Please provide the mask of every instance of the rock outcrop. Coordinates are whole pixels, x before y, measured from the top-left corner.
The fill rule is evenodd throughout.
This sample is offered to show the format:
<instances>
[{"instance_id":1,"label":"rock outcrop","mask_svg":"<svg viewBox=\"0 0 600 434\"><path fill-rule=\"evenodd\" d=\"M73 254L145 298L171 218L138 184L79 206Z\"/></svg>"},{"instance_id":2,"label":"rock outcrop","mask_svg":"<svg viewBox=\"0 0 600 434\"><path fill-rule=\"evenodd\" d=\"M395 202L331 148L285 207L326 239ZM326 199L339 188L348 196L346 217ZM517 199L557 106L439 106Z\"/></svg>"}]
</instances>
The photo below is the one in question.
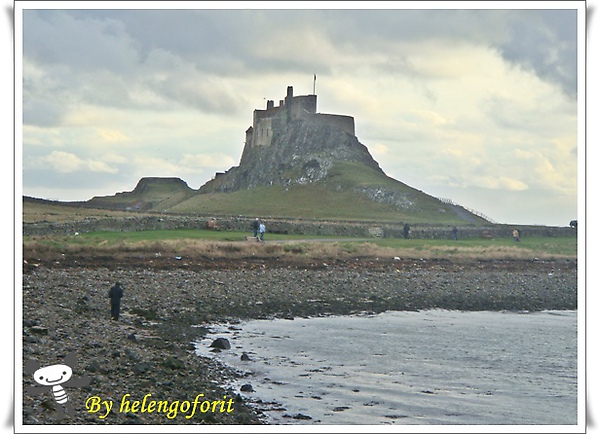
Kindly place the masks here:
<instances>
[{"instance_id":1,"label":"rock outcrop","mask_svg":"<svg viewBox=\"0 0 600 434\"><path fill-rule=\"evenodd\" d=\"M358 162L385 175L366 147L360 143L357 137L326 124L315 124L304 118L288 122L283 130L273 131L273 138L270 146L250 146L246 144L239 166L234 167L201 187L199 191L228 192L254 188L259 186L305 184L318 182L326 178L330 170L336 162Z\"/></svg>"},{"instance_id":2,"label":"rock outcrop","mask_svg":"<svg viewBox=\"0 0 600 434\"><path fill-rule=\"evenodd\" d=\"M239 166L234 167L220 174L200 188L199 192L229 192L263 186L305 184L318 182L326 178L336 162L354 162L385 175L366 147L358 139L354 134L354 121L352 117L343 115L321 114L316 112L316 95L293 96L293 90L290 86L285 100L280 101L280 106L275 107L272 101L268 101L266 110L254 110L253 124L246 132L246 140Z\"/></svg>"},{"instance_id":3,"label":"rock outcrop","mask_svg":"<svg viewBox=\"0 0 600 434\"><path fill-rule=\"evenodd\" d=\"M111 209L134 210L138 211L155 209L160 208L167 208L189 197L197 191L188 186L186 182L177 177L143 177L138 183L133 191L118 193L113 196L97 196L84 203L83 206Z\"/></svg>"},{"instance_id":4,"label":"rock outcrop","mask_svg":"<svg viewBox=\"0 0 600 434\"><path fill-rule=\"evenodd\" d=\"M319 184L334 192L349 192L357 197L388 206L392 209L426 220L423 215L433 212L432 220L437 220L442 213L473 223L481 223L486 221L464 209L459 212L448 204L387 176L365 146L355 135L354 118L345 115L321 114L316 111L317 95L293 96L293 90L290 85L286 98L276 107L272 101L267 101L267 109L254 111L253 124L246 132L246 140L240 163L223 173L217 173L214 178L199 189L197 193L229 193L261 187L278 186L288 187Z\"/></svg>"}]
</instances>

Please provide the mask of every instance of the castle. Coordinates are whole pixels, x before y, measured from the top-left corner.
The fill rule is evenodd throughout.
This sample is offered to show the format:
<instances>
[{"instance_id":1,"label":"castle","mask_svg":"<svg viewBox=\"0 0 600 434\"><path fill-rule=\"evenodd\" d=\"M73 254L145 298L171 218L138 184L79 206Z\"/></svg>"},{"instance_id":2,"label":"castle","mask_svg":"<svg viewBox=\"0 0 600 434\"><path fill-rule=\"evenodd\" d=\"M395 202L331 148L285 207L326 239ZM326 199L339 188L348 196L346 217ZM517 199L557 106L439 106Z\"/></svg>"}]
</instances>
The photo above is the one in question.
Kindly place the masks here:
<instances>
[{"instance_id":1,"label":"castle","mask_svg":"<svg viewBox=\"0 0 600 434\"><path fill-rule=\"evenodd\" d=\"M353 136L355 135L354 118L350 116L326 114L317 113L317 98L315 94L309 95L293 96L293 86L288 86L285 99L279 101L279 105L275 106L273 100L267 100L266 110L255 109L253 116L253 125L246 130L246 147L267 147L271 145L274 135L282 131L293 121L299 120L316 125L327 125L345 132Z\"/></svg>"},{"instance_id":2,"label":"castle","mask_svg":"<svg viewBox=\"0 0 600 434\"><path fill-rule=\"evenodd\" d=\"M272 100L268 100L265 109L255 109L253 115L253 123L245 132L245 142L239 165L224 172L216 173L214 178L201 188L202 192L209 191L229 192L261 186L305 184L311 182L316 182L324 178L336 161L359 162L373 169L383 173L364 145L360 144L355 134L354 118L350 116L317 113L317 97L315 93L308 95L294 96L293 87L288 85L286 97L276 106Z\"/></svg>"}]
</instances>

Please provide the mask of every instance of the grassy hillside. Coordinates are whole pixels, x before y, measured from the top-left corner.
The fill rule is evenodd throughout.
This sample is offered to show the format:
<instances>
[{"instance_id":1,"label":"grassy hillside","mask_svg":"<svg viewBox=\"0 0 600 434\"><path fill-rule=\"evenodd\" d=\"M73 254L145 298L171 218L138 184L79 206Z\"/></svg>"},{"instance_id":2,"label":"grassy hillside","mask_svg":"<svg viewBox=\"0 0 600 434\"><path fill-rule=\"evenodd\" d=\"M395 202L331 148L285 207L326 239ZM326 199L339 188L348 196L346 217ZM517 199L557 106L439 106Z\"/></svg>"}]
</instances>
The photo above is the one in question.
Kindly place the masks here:
<instances>
[{"instance_id":1,"label":"grassy hillside","mask_svg":"<svg viewBox=\"0 0 600 434\"><path fill-rule=\"evenodd\" d=\"M318 182L286 186L274 185L240 190L228 193L214 192L199 192L188 187L186 183L177 178L142 178L133 191L118 193L112 196L95 197L86 202L74 203L64 202L65 210L58 210L59 203L48 203L45 210L43 202L36 208L25 202L24 221L39 221L40 213L45 214L43 220L52 221L53 215L64 214L63 218L71 215L73 221L90 214L85 209L96 209L95 214L112 211L145 212L172 214L194 214L198 215L317 219L322 220L369 221L446 224L451 225L489 223L464 210L461 217L452 207L425 193L400 182L364 164L355 162L338 162L329 171L327 176ZM472 218L465 221L464 214Z\"/></svg>"},{"instance_id":2,"label":"grassy hillside","mask_svg":"<svg viewBox=\"0 0 600 434\"><path fill-rule=\"evenodd\" d=\"M86 202L86 206L101 208L127 210L146 210L161 211L170 207L184 200L193 195L195 191L187 186L187 184L178 178L142 178L133 191L118 193L113 196L109 196L95 197Z\"/></svg>"},{"instance_id":3,"label":"grassy hillside","mask_svg":"<svg viewBox=\"0 0 600 434\"><path fill-rule=\"evenodd\" d=\"M105 209L89 208L83 207L79 204L68 203L25 197L23 200L23 214L22 212L23 223L47 222L56 223L61 223L73 221L79 221L92 218L122 218L131 216L131 212Z\"/></svg>"},{"instance_id":4,"label":"grassy hillside","mask_svg":"<svg viewBox=\"0 0 600 434\"><path fill-rule=\"evenodd\" d=\"M358 163L336 163L324 181L303 185L261 187L229 193L212 193L198 194L169 208L168 212L224 215L234 215L293 218L347 220L367 220L421 222L456 224L466 223L449 208L430 196ZM372 200L357 191L364 188L383 188L409 196L414 205L400 209L396 206Z\"/></svg>"}]
</instances>

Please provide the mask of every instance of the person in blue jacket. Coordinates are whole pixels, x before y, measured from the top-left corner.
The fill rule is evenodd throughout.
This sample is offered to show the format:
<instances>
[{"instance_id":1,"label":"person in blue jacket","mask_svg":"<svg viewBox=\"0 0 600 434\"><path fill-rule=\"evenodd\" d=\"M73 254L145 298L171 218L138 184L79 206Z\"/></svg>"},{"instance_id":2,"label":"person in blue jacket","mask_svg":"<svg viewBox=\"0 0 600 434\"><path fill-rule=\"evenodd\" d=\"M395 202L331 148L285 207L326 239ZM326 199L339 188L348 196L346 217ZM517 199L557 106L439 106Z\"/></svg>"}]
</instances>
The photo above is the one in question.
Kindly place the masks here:
<instances>
[{"instance_id":1,"label":"person in blue jacket","mask_svg":"<svg viewBox=\"0 0 600 434\"><path fill-rule=\"evenodd\" d=\"M264 241L264 236L266 228L265 227L264 223L261 222L259 226L260 240L260 241Z\"/></svg>"}]
</instances>

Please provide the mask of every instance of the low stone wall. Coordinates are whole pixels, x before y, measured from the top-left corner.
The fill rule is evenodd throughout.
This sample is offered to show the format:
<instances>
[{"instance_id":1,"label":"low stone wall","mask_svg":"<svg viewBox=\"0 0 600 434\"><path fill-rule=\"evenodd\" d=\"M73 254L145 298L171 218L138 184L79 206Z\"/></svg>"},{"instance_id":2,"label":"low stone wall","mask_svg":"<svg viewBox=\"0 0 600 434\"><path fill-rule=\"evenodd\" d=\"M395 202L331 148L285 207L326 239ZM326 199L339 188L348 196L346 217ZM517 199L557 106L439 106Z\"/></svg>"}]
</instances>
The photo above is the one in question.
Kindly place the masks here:
<instances>
[{"instance_id":1,"label":"low stone wall","mask_svg":"<svg viewBox=\"0 0 600 434\"><path fill-rule=\"evenodd\" d=\"M125 232L147 230L198 229L251 232L252 218L240 217L216 218L209 217L175 216L134 216L125 218L87 219L81 221L65 223L56 223L44 222L23 224L23 235L72 235L76 233L107 231L121 231ZM304 220L265 219L267 233L310 235L317 236L340 236L370 238L404 238L404 223L346 222L339 222ZM473 225L457 226L459 239L470 238L499 238L512 237L512 229L520 229L522 237L535 236L557 237L562 236L576 236L576 230L569 227L559 227L491 224L484 226ZM418 239L451 239L452 226L431 224L411 224L409 238Z\"/></svg>"}]
</instances>

